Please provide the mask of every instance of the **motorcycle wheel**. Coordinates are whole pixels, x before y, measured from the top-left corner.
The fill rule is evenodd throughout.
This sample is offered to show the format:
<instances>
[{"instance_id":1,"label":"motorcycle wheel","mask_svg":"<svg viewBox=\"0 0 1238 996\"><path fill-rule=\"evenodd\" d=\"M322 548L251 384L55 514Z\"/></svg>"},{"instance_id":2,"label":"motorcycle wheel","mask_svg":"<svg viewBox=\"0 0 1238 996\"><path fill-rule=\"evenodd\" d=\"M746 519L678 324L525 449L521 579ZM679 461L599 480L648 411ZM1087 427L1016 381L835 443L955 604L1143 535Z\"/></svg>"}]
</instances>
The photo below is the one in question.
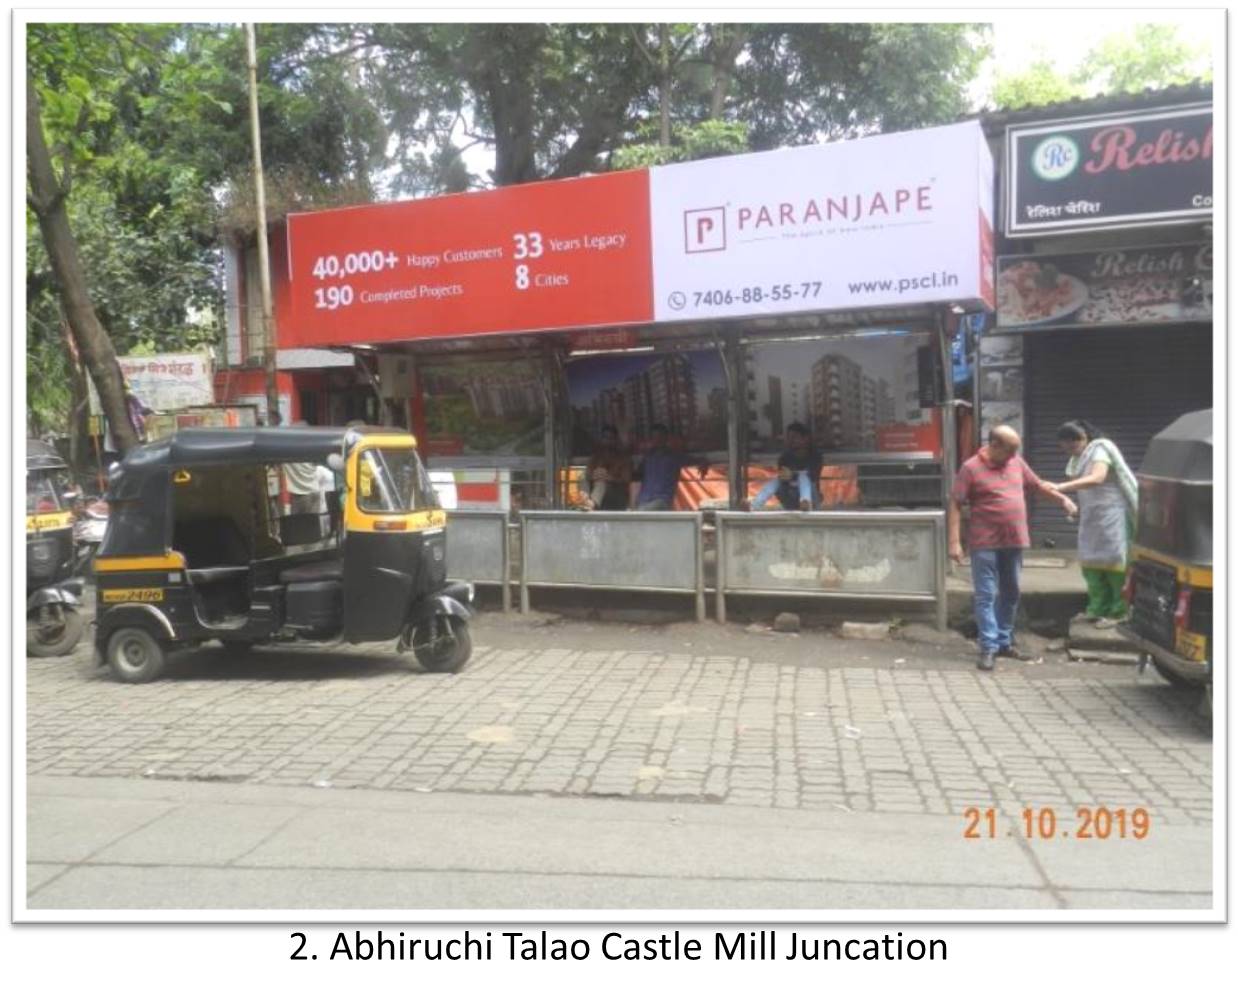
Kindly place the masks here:
<instances>
[{"instance_id":1,"label":"motorcycle wheel","mask_svg":"<svg viewBox=\"0 0 1238 996\"><path fill-rule=\"evenodd\" d=\"M40 607L29 612L27 616L27 655L33 657L52 657L66 655L74 649L81 637L85 627L85 619L74 606L59 604Z\"/></svg>"},{"instance_id":2,"label":"motorcycle wheel","mask_svg":"<svg viewBox=\"0 0 1238 996\"><path fill-rule=\"evenodd\" d=\"M428 671L439 673L457 673L469 660L472 650L471 636L466 621L453 617L443 617L436 620L428 620L419 624L414 631L412 643L415 656L419 664Z\"/></svg>"}]
</instances>

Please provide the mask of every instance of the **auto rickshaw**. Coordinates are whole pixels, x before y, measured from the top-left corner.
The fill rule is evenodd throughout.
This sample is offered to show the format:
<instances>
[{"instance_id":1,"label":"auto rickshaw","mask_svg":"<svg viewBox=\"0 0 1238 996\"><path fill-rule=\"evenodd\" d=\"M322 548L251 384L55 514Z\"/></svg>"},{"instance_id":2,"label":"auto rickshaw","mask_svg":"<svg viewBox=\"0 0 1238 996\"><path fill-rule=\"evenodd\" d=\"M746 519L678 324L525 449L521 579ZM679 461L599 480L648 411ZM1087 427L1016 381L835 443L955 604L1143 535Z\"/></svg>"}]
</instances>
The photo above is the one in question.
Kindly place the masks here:
<instances>
[{"instance_id":1,"label":"auto rickshaw","mask_svg":"<svg viewBox=\"0 0 1238 996\"><path fill-rule=\"evenodd\" d=\"M71 653L86 627L80 604L85 581L76 574L74 523L68 466L52 446L37 440L27 440L26 492L27 612L27 654L39 657L58 656Z\"/></svg>"},{"instance_id":2,"label":"auto rickshaw","mask_svg":"<svg viewBox=\"0 0 1238 996\"><path fill-rule=\"evenodd\" d=\"M399 638L398 651L412 650L418 662L430 671L456 671L469 660L472 584L446 582L446 522L412 436L390 428L259 428L190 429L131 450L109 473L109 524L95 561L97 593L96 649L117 680L133 683L154 680L163 670L168 652L213 640L242 653L254 645L300 641L358 643ZM284 479L326 480L317 494L300 495L291 515L283 515L278 483L282 465L290 465Z\"/></svg>"},{"instance_id":3,"label":"auto rickshaw","mask_svg":"<svg viewBox=\"0 0 1238 996\"><path fill-rule=\"evenodd\" d=\"M1173 684L1211 687L1213 663L1212 642L1212 410L1202 410L1184 415L1153 438L1137 475L1139 486L1139 513L1125 591L1131 613L1118 631L1144 655L1143 660Z\"/></svg>"}]
</instances>

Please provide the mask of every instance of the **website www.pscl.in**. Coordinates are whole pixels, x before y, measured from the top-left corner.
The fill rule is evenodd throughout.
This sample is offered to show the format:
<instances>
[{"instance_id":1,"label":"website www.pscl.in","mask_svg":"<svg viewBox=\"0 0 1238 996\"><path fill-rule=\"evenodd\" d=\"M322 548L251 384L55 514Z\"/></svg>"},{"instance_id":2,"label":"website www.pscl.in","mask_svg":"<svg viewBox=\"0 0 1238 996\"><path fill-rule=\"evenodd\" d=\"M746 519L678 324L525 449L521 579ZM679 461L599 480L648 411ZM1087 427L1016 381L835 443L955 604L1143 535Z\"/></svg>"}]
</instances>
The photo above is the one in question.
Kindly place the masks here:
<instances>
[{"instance_id":1,"label":"website www.pscl.in","mask_svg":"<svg viewBox=\"0 0 1238 996\"><path fill-rule=\"evenodd\" d=\"M847 282L848 292L854 295L893 291L901 294L919 290L954 287L958 285L960 277L955 273L944 271L936 271L918 276Z\"/></svg>"}]
</instances>

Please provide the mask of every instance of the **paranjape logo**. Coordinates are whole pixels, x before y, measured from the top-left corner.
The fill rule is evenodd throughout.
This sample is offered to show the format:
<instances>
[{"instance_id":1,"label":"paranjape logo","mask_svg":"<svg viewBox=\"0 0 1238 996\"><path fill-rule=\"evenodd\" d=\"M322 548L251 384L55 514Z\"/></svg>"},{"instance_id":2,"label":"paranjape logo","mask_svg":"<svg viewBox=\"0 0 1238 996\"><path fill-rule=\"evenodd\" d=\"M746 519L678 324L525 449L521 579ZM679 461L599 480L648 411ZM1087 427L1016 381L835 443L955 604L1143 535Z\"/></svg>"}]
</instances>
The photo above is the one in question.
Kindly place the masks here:
<instances>
[{"instance_id":1,"label":"paranjape logo","mask_svg":"<svg viewBox=\"0 0 1238 996\"><path fill-rule=\"evenodd\" d=\"M814 197L810 196L792 201L743 204L734 210L737 239L742 243L780 233L788 237L823 234L822 225L842 224L841 232L849 230L846 226L865 223L869 226L909 221L934 210L932 195L935 180L920 185ZM718 252L727 249L727 206L684 210L684 248L686 253Z\"/></svg>"},{"instance_id":2,"label":"paranjape logo","mask_svg":"<svg viewBox=\"0 0 1238 996\"><path fill-rule=\"evenodd\" d=\"M726 224L726 211L725 206L684 210L684 241L685 253L698 253L723 251L727 247Z\"/></svg>"}]
</instances>

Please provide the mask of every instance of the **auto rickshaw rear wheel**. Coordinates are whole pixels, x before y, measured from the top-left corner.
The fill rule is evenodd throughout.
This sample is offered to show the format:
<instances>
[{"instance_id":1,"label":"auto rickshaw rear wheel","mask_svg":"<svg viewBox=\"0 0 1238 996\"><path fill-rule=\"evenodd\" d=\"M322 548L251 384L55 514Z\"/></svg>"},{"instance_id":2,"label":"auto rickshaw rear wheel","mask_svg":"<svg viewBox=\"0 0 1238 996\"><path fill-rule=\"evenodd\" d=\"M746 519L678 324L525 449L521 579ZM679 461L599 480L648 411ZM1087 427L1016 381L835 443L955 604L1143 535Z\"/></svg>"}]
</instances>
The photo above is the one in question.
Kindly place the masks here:
<instances>
[{"instance_id":1,"label":"auto rickshaw rear wheel","mask_svg":"<svg viewBox=\"0 0 1238 996\"><path fill-rule=\"evenodd\" d=\"M142 683L152 681L162 673L165 665L164 649L151 633L139 627L124 627L115 631L108 640L106 659L113 676L119 681L127 683Z\"/></svg>"},{"instance_id":2,"label":"auto rickshaw rear wheel","mask_svg":"<svg viewBox=\"0 0 1238 996\"><path fill-rule=\"evenodd\" d=\"M31 610L27 617L27 655L34 657L49 657L60 656L70 653L81 638L85 625L85 619L75 607L65 604L50 604Z\"/></svg>"},{"instance_id":3,"label":"auto rickshaw rear wheel","mask_svg":"<svg viewBox=\"0 0 1238 996\"><path fill-rule=\"evenodd\" d=\"M445 616L424 621L415 627L412 643L415 656L420 665L428 671L439 673L450 673L459 671L470 658L472 650L471 636L466 620Z\"/></svg>"},{"instance_id":4,"label":"auto rickshaw rear wheel","mask_svg":"<svg viewBox=\"0 0 1238 996\"><path fill-rule=\"evenodd\" d=\"M1184 689L1198 686L1199 684L1181 676L1168 667L1161 664L1154 655L1149 655L1149 662L1158 675L1171 685L1177 688Z\"/></svg>"}]
</instances>

